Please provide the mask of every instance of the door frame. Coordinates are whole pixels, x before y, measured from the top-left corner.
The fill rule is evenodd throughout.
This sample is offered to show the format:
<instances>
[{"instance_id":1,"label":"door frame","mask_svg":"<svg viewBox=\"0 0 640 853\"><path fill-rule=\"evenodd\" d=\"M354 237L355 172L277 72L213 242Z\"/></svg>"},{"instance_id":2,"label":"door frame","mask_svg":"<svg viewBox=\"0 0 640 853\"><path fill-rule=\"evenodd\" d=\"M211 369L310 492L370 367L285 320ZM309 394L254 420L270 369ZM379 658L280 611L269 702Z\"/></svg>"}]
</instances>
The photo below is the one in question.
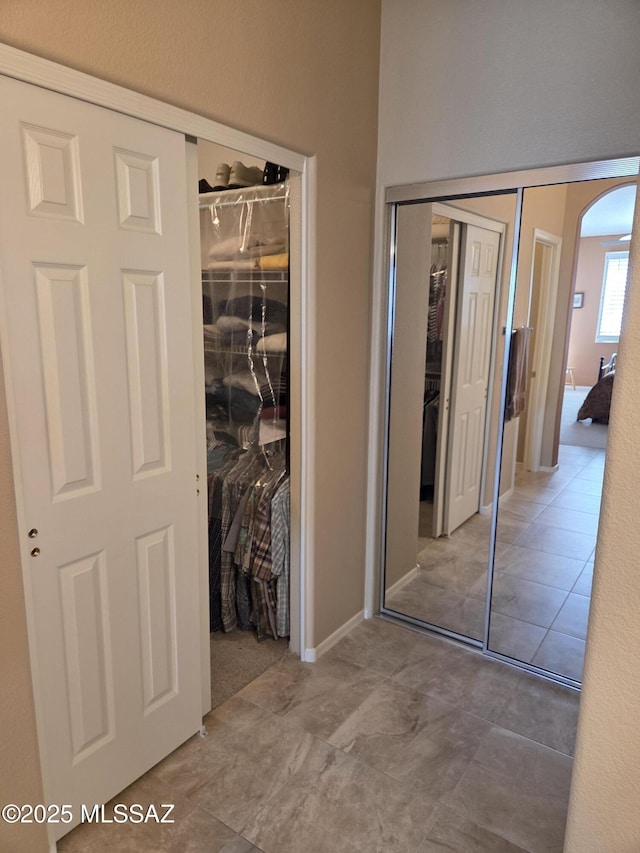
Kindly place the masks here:
<instances>
[{"instance_id":1,"label":"door frame","mask_svg":"<svg viewBox=\"0 0 640 853\"><path fill-rule=\"evenodd\" d=\"M290 412L292 437L290 450L291 468L291 649L304 660L315 659L313 624L315 453L315 384L316 338L315 334L316 184L316 159L299 153L158 100L0 43L0 75L21 81L184 134L187 142L206 141L239 151L261 160L280 163L291 171L290 211L291 309L290 352L302 368L291 377L292 399L300 401ZM203 687L202 702L203 715L210 707L209 675L210 667L208 612L208 568L206 536L200 536L198 545L202 595L201 658L199 662ZM201 315L194 309L194 369L197 380L202 371ZM19 518L23 490L15 443L12 442L13 481ZM30 650L36 720L45 714L39 695L33 645L30 641ZM197 166L195 146L187 145L187 179L195 181ZM193 258L199 235L198 212L194 205L194 216L188 224ZM11 435L17 434L9 382L6 401ZM33 613L29 601L29 587L25 582L27 631L32 635ZM198 295L201 287L199 263L194 264L191 286ZM194 459L194 472L201 470L207 454L202 446L199 459ZM195 417L204 417L204 398ZM21 560L24 578L25 553L22 547Z\"/></svg>"},{"instance_id":2,"label":"door frame","mask_svg":"<svg viewBox=\"0 0 640 853\"><path fill-rule=\"evenodd\" d=\"M526 468L531 471L547 470L542 468L541 459L543 431L556 310L556 306L562 244L562 238L536 228L534 230L530 278L530 300L533 289L533 282L536 248L538 244L545 247L544 271L542 275L537 320L538 331L532 359L531 378L534 379L527 402L527 410L524 457ZM528 324L530 325L531 301L529 301Z\"/></svg>"}]
</instances>

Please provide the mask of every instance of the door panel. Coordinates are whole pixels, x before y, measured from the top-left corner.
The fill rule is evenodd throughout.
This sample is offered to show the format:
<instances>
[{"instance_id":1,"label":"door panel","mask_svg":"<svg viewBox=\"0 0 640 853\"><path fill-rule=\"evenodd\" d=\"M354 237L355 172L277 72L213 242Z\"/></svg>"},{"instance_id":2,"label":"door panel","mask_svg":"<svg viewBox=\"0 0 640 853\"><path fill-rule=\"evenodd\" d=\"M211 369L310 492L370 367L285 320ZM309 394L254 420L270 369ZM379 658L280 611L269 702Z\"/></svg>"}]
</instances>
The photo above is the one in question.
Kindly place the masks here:
<instances>
[{"instance_id":1,"label":"door panel","mask_svg":"<svg viewBox=\"0 0 640 853\"><path fill-rule=\"evenodd\" d=\"M0 240L4 305L2 351L9 398L36 701L47 798L50 802L97 803L109 799L195 732L200 726L200 630L198 592L196 461L185 141L180 134L2 77Z\"/></svg>"},{"instance_id":2,"label":"door panel","mask_svg":"<svg viewBox=\"0 0 640 853\"><path fill-rule=\"evenodd\" d=\"M448 535L479 510L487 397L488 391L494 304L500 234L474 225L465 225L462 240L462 258L456 327L457 348L453 368L450 432L450 474L445 495L445 531Z\"/></svg>"}]
</instances>

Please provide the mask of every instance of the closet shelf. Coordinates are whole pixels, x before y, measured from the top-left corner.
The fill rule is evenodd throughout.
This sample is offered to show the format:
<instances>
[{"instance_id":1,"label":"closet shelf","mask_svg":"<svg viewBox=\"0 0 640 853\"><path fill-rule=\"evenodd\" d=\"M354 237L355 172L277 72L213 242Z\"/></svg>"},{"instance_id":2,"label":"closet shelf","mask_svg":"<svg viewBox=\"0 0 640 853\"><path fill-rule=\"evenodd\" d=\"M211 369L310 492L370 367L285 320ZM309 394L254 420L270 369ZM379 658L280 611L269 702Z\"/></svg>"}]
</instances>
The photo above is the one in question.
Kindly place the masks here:
<instances>
[{"instance_id":1,"label":"closet shelf","mask_svg":"<svg viewBox=\"0 0 640 853\"><path fill-rule=\"evenodd\" d=\"M243 204L252 204L258 202L262 203L276 201L282 201L287 198L286 187L285 183L266 185L257 185L241 188L222 190L199 194L200 208L206 208L214 204L218 207L223 206L237 206L239 202Z\"/></svg>"},{"instance_id":2,"label":"closet shelf","mask_svg":"<svg viewBox=\"0 0 640 853\"><path fill-rule=\"evenodd\" d=\"M205 340L204 345L204 352L209 353L223 355L243 356L248 359L250 357L255 361L260 361L265 357L282 359L286 357L286 353L282 352L260 352L254 345L250 352L246 342L244 345L238 344L228 345L220 344Z\"/></svg>"},{"instance_id":3,"label":"closet shelf","mask_svg":"<svg viewBox=\"0 0 640 853\"><path fill-rule=\"evenodd\" d=\"M263 283L280 283L287 284L289 279L288 270L264 270L202 269L202 283L222 284Z\"/></svg>"}]
</instances>

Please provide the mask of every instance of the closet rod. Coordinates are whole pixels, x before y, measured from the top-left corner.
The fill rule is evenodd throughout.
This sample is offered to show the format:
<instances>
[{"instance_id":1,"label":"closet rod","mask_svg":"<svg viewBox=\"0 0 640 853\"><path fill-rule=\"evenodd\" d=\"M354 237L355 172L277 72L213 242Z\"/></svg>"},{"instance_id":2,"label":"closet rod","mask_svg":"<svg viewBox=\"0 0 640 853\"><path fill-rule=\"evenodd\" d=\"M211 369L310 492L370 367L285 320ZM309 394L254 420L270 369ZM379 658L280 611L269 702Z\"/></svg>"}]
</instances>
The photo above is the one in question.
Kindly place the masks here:
<instances>
[{"instance_id":1,"label":"closet rod","mask_svg":"<svg viewBox=\"0 0 640 853\"><path fill-rule=\"evenodd\" d=\"M230 206L234 206L257 203L264 203L273 201L286 199L288 195L284 195L272 196L264 198L236 199L227 201L202 201L202 196L199 205L201 209L208 208L214 205L217 207Z\"/></svg>"}]
</instances>

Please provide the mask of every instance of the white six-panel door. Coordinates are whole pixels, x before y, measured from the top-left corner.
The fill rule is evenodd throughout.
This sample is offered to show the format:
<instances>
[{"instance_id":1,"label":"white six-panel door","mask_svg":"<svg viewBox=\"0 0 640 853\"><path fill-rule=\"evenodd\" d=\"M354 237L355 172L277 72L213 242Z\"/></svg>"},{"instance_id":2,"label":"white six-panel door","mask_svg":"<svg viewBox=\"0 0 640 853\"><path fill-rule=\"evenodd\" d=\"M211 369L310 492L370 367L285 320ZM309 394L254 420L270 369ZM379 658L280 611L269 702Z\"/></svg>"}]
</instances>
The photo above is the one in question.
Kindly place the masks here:
<instances>
[{"instance_id":1,"label":"white six-panel door","mask_svg":"<svg viewBox=\"0 0 640 853\"><path fill-rule=\"evenodd\" d=\"M494 306L500 239L500 234L474 225L465 225L463 229L461 266L456 325L456 354L454 358L451 395L451 412L449 428L449 468L445 493L444 532L449 534L479 510L481 481L484 449L484 436L490 364Z\"/></svg>"},{"instance_id":2,"label":"white six-panel door","mask_svg":"<svg viewBox=\"0 0 640 853\"><path fill-rule=\"evenodd\" d=\"M72 804L77 817L79 803L100 803L114 795L195 732L200 726L200 660L198 592L197 509L193 360L184 136L165 129L6 78L0 78L3 119L0 125L0 259L2 282L2 354L8 395L36 701L46 797L51 802Z\"/></svg>"}]
</instances>

